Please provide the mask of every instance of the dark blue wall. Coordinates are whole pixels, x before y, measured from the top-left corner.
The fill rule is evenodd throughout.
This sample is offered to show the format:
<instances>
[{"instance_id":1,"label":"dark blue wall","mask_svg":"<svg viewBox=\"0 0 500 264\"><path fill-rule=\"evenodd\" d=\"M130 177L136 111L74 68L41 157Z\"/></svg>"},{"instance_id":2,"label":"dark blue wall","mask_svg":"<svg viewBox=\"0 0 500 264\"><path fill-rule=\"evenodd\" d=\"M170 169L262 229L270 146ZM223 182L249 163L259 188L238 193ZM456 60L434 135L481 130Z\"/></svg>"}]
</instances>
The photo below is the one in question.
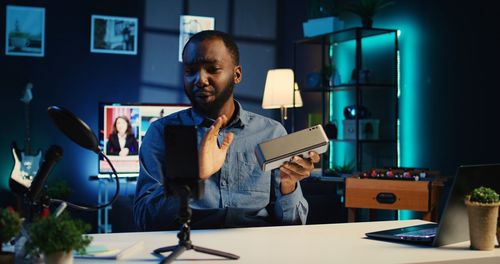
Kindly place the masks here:
<instances>
[{"instance_id":1,"label":"dark blue wall","mask_svg":"<svg viewBox=\"0 0 500 264\"><path fill-rule=\"evenodd\" d=\"M89 182L88 177L97 173L97 159L96 155L75 145L56 130L46 112L47 106L54 105L66 107L84 120L96 133L98 126L98 102L187 103L182 87L181 64L177 61L179 26L179 15L184 14L216 17L216 29L233 34L240 47L240 60L243 66L243 81L235 90L236 96L246 109L273 117L277 111L264 110L260 107L266 71L276 66L277 10L277 1L260 0L254 1L213 0L208 7L205 1L195 0L177 0L173 1L153 0L140 1L126 0L103 0L83 1L2 1L0 7L0 17L5 18L6 5L45 7L45 57L5 56L5 19L0 19L0 85L1 89L0 110L3 114L4 128L0 138L0 150L4 150L4 155L0 155L0 201L2 205L15 203L14 197L8 190L7 184L13 164L9 146L15 140L22 148L24 135L24 105L20 100L27 82L34 84L33 92L34 96L31 105L32 149L46 149L53 144L62 145L65 154L49 178L49 182L55 179L65 179L74 191L71 200L75 202L97 203L97 182ZM100 15L134 17L139 18L138 55L90 53L90 21L93 14ZM135 184L123 185L124 204L129 206L131 201L129 195L134 193ZM83 213L84 217L95 223L95 213ZM257 21L252 19L258 12L260 17Z\"/></svg>"},{"instance_id":2,"label":"dark blue wall","mask_svg":"<svg viewBox=\"0 0 500 264\"><path fill-rule=\"evenodd\" d=\"M34 96L31 105L32 148L46 149L50 144L62 144L65 152L63 160L58 165L55 174L64 174L64 178L75 179L95 172L94 168L86 171L76 165L83 159L93 159L92 155L65 140L54 128L46 113L48 105L59 105L69 108L77 115L82 117L93 129L97 130L97 101L136 101L138 97L138 88L140 81L140 51L138 56L114 55L90 53L90 14L109 14L136 17L142 15L142 6L139 1L122 1L118 4L107 1L30 1L25 1L22 5L44 7L46 11L45 57L25 57L0 55L0 87L2 87L1 108L5 122L0 144L0 149L8 150L10 142L15 139L23 147L24 128L24 107L20 99L27 82L32 82L34 86L33 92ZM5 174L10 168L10 159L7 151L0 160L0 171L5 182ZM1 19L0 24L2 34L1 51L5 49L4 37L5 20ZM5 17L5 5L1 5L0 13ZM8 4L16 1L9 1Z\"/></svg>"},{"instance_id":3,"label":"dark blue wall","mask_svg":"<svg viewBox=\"0 0 500 264\"><path fill-rule=\"evenodd\" d=\"M19 99L27 82L33 83L33 99L30 105L31 113L31 149L46 149L53 144L62 145L64 152L63 158L57 165L49 180L62 179L66 180L74 191L71 201L92 203L96 202L96 183L88 183L88 177L96 173L97 160L94 154L79 147L68 140L56 129L48 118L46 110L49 105L56 105L66 107L82 118L97 132L97 102L102 101L137 101L140 82L140 67L141 49L137 56L90 53L90 14L97 14L134 17L141 17L143 12L141 1L23 1L21 5L41 7L45 7L45 57L35 57L5 56L4 36L6 4L18 4L18 1L3 1L0 7L0 29L1 40L0 47L2 51L0 57L0 85L2 91L0 109L3 116L3 130L0 140L0 149L5 154L0 156L0 190L2 203L14 204L14 197L5 189L13 162L10 155L9 146L12 141L16 141L21 148L24 144L24 105ZM95 213L85 213L84 218L95 218Z\"/></svg>"}]
</instances>

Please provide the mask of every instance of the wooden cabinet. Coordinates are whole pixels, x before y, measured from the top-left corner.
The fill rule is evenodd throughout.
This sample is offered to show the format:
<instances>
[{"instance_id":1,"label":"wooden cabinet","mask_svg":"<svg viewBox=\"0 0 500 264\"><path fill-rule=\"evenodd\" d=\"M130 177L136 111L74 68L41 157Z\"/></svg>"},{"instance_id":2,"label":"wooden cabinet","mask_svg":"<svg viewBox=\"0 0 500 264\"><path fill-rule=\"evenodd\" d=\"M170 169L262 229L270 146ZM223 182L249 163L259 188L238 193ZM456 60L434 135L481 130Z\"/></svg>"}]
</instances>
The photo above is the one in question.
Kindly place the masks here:
<instances>
[{"instance_id":1,"label":"wooden cabinet","mask_svg":"<svg viewBox=\"0 0 500 264\"><path fill-rule=\"evenodd\" d=\"M423 220L438 222L438 213L439 193L444 184L442 179L415 181L393 180L365 179L354 177L348 177L345 181L345 207L348 208L348 222L354 222L356 218L356 208L376 209L397 210L411 210L423 212Z\"/></svg>"}]
</instances>

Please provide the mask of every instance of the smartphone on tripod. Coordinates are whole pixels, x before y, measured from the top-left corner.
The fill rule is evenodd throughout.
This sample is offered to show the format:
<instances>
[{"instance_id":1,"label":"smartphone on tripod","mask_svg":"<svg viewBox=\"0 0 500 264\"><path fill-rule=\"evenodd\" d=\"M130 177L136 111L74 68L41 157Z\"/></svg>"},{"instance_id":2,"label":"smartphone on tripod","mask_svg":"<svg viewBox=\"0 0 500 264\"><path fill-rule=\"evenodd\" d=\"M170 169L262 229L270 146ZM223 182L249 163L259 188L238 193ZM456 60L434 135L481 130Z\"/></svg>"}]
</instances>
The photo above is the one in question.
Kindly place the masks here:
<instances>
[{"instance_id":1,"label":"smartphone on tripod","mask_svg":"<svg viewBox=\"0 0 500 264\"><path fill-rule=\"evenodd\" d=\"M204 181L199 179L198 150L196 126L171 125L167 125L164 130L164 138L166 151L166 155L163 169L165 188L167 194L175 194L175 193L179 187L188 186L190 190L190 196L193 198L198 199L202 197L204 192Z\"/></svg>"}]
</instances>

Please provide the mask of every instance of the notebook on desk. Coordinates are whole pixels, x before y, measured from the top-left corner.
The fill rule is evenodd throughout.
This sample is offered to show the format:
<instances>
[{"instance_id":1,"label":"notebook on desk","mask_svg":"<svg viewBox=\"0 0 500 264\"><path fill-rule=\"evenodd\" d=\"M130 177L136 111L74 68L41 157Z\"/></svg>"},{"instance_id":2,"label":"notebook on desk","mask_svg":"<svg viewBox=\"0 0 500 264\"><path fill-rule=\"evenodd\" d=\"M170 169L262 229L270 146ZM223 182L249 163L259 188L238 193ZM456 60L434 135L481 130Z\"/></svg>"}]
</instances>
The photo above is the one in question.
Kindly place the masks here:
<instances>
[{"instance_id":1,"label":"notebook on desk","mask_svg":"<svg viewBox=\"0 0 500 264\"><path fill-rule=\"evenodd\" d=\"M493 189L498 193L500 192L500 164L492 164L488 165L476 165L460 166L458 169L447 198L439 224L433 223L394 229L365 233L368 238L425 244L431 245L437 247L469 240L469 232L467 211L464 202L465 195L470 193L475 188L481 186L489 187Z\"/></svg>"}]
</instances>

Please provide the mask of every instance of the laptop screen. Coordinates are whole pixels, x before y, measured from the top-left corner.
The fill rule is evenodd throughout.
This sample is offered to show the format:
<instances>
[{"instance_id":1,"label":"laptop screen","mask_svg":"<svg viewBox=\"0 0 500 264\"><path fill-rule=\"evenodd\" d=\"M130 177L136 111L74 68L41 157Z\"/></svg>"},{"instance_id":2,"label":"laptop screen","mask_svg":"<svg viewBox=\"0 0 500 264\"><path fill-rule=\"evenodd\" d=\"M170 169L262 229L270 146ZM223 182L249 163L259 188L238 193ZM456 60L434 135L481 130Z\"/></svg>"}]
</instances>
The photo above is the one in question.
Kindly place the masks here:
<instances>
[{"instance_id":1,"label":"laptop screen","mask_svg":"<svg viewBox=\"0 0 500 264\"><path fill-rule=\"evenodd\" d=\"M432 246L440 246L469 240L469 232L467 211L464 202L465 195L469 194L473 189L481 186L485 186L494 189L497 193L500 192L500 164L492 164L488 165L474 165L460 166L458 170L450 190L446 204L439 225L437 234Z\"/></svg>"},{"instance_id":2,"label":"laptop screen","mask_svg":"<svg viewBox=\"0 0 500 264\"><path fill-rule=\"evenodd\" d=\"M500 192L500 164L492 164L490 165L476 165L460 166L453 180L441 218L435 236L431 234L436 226L436 224L426 224L408 227L379 231L367 233L366 235L371 238L407 242L415 242L428 244L432 242L432 245L437 247L469 240L469 231L467 210L464 202L465 196L475 188L482 186L488 187L494 189L497 193ZM429 235L422 235L422 231L429 231Z\"/></svg>"}]
</instances>

